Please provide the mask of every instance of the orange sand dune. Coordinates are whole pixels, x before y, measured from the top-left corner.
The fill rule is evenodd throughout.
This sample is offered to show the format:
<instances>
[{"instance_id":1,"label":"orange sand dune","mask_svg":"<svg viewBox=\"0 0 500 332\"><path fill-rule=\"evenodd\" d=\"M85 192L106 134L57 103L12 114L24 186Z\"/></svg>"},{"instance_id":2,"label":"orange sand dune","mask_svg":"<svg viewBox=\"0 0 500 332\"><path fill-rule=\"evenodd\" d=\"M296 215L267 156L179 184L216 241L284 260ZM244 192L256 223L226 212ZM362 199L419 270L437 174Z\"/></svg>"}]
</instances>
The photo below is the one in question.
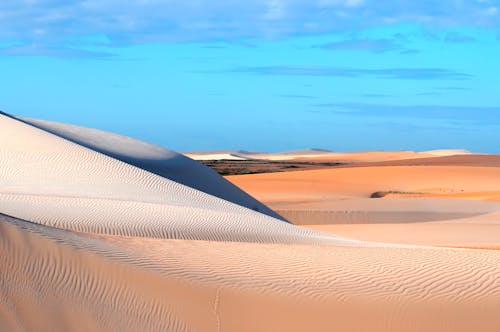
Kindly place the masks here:
<instances>
[{"instance_id":1,"label":"orange sand dune","mask_svg":"<svg viewBox=\"0 0 500 332\"><path fill-rule=\"evenodd\" d=\"M372 166L468 166L491 167L500 167L500 155L470 154L466 155L459 155L431 157L422 157L414 159L410 158L406 159L385 160L377 162L367 162L361 165Z\"/></svg>"},{"instance_id":2,"label":"orange sand dune","mask_svg":"<svg viewBox=\"0 0 500 332\"><path fill-rule=\"evenodd\" d=\"M465 153L465 151L442 151L438 153L428 152L398 151L368 151L364 152L331 153L313 154L308 155L302 154L288 155L287 157L294 160L298 160L322 162L341 162L354 163L377 162L405 160L417 160L421 158L427 159L434 158L449 154L454 155L458 153Z\"/></svg>"},{"instance_id":3,"label":"orange sand dune","mask_svg":"<svg viewBox=\"0 0 500 332\"><path fill-rule=\"evenodd\" d=\"M269 205L294 223L305 225L309 228L344 236L370 241L445 246L500 246L500 167L475 166L380 166L341 168L296 172L261 174L227 177L234 183ZM375 192L389 192L384 198L368 198ZM471 155L471 159L481 163L485 160Z\"/></svg>"},{"instance_id":4,"label":"orange sand dune","mask_svg":"<svg viewBox=\"0 0 500 332\"><path fill-rule=\"evenodd\" d=\"M403 166L379 167L354 167L291 172L244 175L227 177L230 181L259 198L265 202L277 202L284 203L298 200L323 202L345 198L365 198L378 191L397 191L405 193L417 193L421 196L430 195L450 195L459 194L466 198L468 193L474 196L479 192L498 193L500 186L500 168L492 167L438 166Z\"/></svg>"}]
</instances>

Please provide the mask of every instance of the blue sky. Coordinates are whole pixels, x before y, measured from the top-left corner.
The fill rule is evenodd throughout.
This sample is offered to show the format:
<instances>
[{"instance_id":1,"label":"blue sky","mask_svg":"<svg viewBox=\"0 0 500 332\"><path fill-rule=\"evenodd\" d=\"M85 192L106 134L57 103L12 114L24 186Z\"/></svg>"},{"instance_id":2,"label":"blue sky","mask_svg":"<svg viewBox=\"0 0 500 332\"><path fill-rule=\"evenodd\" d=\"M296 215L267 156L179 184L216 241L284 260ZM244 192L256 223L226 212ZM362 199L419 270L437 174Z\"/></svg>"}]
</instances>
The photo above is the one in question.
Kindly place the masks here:
<instances>
[{"instance_id":1,"label":"blue sky","mask_svg":"<svg viewBox=\"0 0 500 332\"><path fill-rule=\"evenodd\" d=\"M0 4L0 109L13 114L79 124L129 135L177 150L232 149L275 151L315 147L336 150L424 150L442 148L463 148L479 152L500 152L500 0L385 1L363 0L170 1L166 0L121 1L115 0L64 1L60 0L3 0Z\"/></svg>"}]
</instances>

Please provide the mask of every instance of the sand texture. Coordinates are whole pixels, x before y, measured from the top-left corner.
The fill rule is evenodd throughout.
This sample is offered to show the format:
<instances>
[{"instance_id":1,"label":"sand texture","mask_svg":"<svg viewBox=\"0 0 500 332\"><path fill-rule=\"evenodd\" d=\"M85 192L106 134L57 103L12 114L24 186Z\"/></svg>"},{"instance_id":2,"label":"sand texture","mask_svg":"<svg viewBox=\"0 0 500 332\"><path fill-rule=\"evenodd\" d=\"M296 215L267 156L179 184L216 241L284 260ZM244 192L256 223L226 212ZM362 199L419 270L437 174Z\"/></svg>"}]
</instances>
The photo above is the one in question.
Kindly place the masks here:
<instances>
[{"instance_id":1,"label":"sand texture","mask_svg":"<svg viewBox=\"0 0 500 332\"><path fill-rule=\"evenodd\" d=\"M6 115L0 115L0 249L2 260L0 271L0 331L475 331L498 331L500 327L500 252L495 250L429 247L360 241L297 226L276 218L254 199L203 167L189 166L193 161L181 158L186 167L175 168L169 175L170 156L176 160L176 154L135 140L82 128L32 120L23 121ZM320 196L328 192L326 186L310 187L311 197L307 198L295 188L289 188L290 201L284 201L287 191L276 179L278 194L270 191L271 203L288 204L321 204ZM446 212L471 219L479 209L495 225L496 194L490 199L461 200L477 204ZM476 192L495 192L494 185L475 186L465 187ZM365 190L353 188L350 195L361 195ZM253 189L256 193L262 178L256 178ZM232 193L238 193L244 201L232 200ZM209 183L210 190L203 190L203 183Z\"/></svg>"},{"instance_id":2,"label":"sand texture","mask_svg":"<svg viewBox=\"0 0 500 332\"><path fill-rule=\"evenodd\" d=\"M498 155L472 155L466 155L420 159L418 164L410 165L399 160L373 164L369 163L358 166L306 171L235 176L227 178L273 208L294 223L308 228L368 241L456 247L481 247L500 248L500 163L497 167L494 162L500 160Z\"/></svg>"}]
</instances>

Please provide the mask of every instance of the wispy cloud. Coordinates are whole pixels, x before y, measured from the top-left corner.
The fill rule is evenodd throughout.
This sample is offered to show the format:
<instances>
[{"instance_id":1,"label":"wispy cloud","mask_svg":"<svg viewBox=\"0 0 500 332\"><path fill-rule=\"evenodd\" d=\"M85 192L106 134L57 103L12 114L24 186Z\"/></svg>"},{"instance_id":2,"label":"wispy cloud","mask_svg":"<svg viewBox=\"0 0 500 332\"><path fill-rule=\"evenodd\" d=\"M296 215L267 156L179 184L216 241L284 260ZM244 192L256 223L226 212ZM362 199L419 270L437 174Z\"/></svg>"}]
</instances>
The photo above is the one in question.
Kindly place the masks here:
<instances>
[{"instance_id":1,"label":"wispy cloud","mask_svg":"<svg viewBox=\"0 0 500 332\"><path fill-rule=\"evenodd\" d=\"M444 39L445 42L458 43L462 43L473 42L477 40L475 38L468 35L457 32L451 32L447 33Z\"/></svg>"},{"instance_id":2,"label":"wispy cloud","mask_svg":"<svg viewBox=\"0 0 500 332\"><path fill-rule=\"evenodd\" d=\"M351 115L364 116L390 117L393 118L409 118L434 119L454 121L468 121L484 123L493 123L497 122L500 115L500 107L468 106L432 105L404 105L382 104L360 103L319 103L313 105L326 110L347 112Z\"/></svg>"},{"instance_id":3,"label":"wispy cloud","mask_svg":"<svg viewBox=\"0 0 500 332\"><path fill-rule=\"evenodd\" d=\"M0 55L32 56L42 56L64 58L85 58L89 57L94 58L110 58L114 56L114 54L108 52L104 52L88 50L64 46L48 46L33 44L29 45L12 45L4 47L0 47Z\"/></svg>"},{"instance_id":4,"label":"wispy cloud","mask_svg":"<svg viewBox=\"0 0 500 332\"><path fill-rule=\"evenodd\" d=\"M309 95L295 94L280 94L279 97L290 99L317 99L317 97Z\"/></svg>"},{"instance_id":5,"label":"wispy cloud","mask_svg":"<svg viewBox=\"0 0 500 332\"><path fill-rule=\"evenodd\" d=\"M297 76L321 76L344 77L367 77L385 79L399 79L422 80L466 80L473 77L468 74L453 70L441 68L396 68L370 69L339 67L325 67L303 66L260 66L258 67L240 67L220 71L218 72L239 73L246 73L260 75L274 75Z\"/></svg>"},{"instance_id":6,"label":"wispy cloud","mask_svg":"<svg viewBox=\"0 0 500 332\"><path fill-rule=\"evenodd\" d=\"M470 88L455 86L442 86L440 87L434 87L433 89L437 90L452 91L463 91L470 90Z\"/></svg>"},{"instance_id":7,"label":"wispy cloud","mask_svg":"<svg viewBox=\"0 0 500 332\"><path fill-rule=\"evenodd\" d=\"M468 26L500 27L500 0L478 1L458 1L454 0L428 1L401 0L395 1L357 0L267 0L243 1L208 0L190 1L157 0L139 1L105 0L2 0L0 4L0 41L43 42L62 42L85 35L102 34L108 37L110 42L120 44L172 41L233 39L245 37L272 38L300 34L321 33L364 28L383 24L406 23L420 23L426 25L453 27ZM370 47L377 49L386 49L390 44L380 41ZM361 42L357 40L357 46L351 41L351 47L363 47Z\"/></svg>"},{"instance_id":8,"label":"wispy cloud","mask_svg":"<svg viewBox=\"0 0 500 332\"><path fill-rule=\"evenodd\" d=\"M416 93L416 96L429 97L439 96L443 94L439 92L435 92L435 91L433 92L424 92Z\"/></svg>"},{"instance_id":9,"label":"wispy cloud","mask_svg":"<svg viewBox=\"0 0 500 332\"><path fill-rule=\"evenodd\" d=\"M367 51L375 53L383 53L393 51L398 51L403 54L413 54L418 52L417 50L409 49L402 44L395 40L386 38L373 39L367 38L361 39L349 39L337 41L315 46L325 49L330 50L340 50L363 51Z\"/></svg>"},{"instance_id":10,"label":"wispy cloud","mask_svg":"<svg viewBox=\"0 0 500 332\"><path fill-rule=\"evenodd\" d=\"M365 93L360 95L361 97L370 98L384 98L393 97L393 95L386 94L374 93Z\"/></svg>"}]
</instances>

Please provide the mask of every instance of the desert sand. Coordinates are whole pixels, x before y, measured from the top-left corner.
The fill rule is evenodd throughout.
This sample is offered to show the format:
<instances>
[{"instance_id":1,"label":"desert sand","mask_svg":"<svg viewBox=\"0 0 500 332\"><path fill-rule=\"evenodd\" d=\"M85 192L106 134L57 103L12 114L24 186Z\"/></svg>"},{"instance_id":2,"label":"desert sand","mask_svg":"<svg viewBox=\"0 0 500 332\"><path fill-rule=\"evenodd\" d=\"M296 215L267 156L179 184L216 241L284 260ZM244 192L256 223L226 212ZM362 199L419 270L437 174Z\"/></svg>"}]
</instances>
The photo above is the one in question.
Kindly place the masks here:
<instances>
[{"instance_id":1,"label":"desert sand","mask_svg":"<svg viewBox=\"0 0 500 332\"><path fill-rule=\"evenodd\" d=\"M358 163L353 166L319 170L234 176L227 178L265 203L297 225L303 225L308 228L368 241L456 247L478 247L499 248L500 241L500 156L474 154L405 160L405 153L400 160Z\"/></svg>"},{"instance_id":2,"label":"desert sand","mask_svg":"<svg viewBox=\"0 0 500 332\"><path fill-rule=\"evenodd\" d=\"M16 118L0 113L0 250L2 254L0 273L0 331L408 331L498 331L500 327L500 251L387 243L374 239L360 240L339 235L329 229L323 232L291 224L213 172L176 153L128 138L79 127ZM451 201L442 207L439 203L430 213L458 215L468 220L479 213L495 227L498 195L493 178L499 175L495 168L482 168L473 174L463 167L449 169L449 178L441 184L442 176L426 179L429 171L416 169L408 186L403 169L375 169L370 177L370 167L254 175L229 179L281 211L331 210L330 202L345 202L344 210L367 201L387 202L392 199L409 201L399 209L403 216L419 199ZM372 191L396 189L447 197L386 197L374 200L364 197ZM465 175L471 176L466 182L457 184L453 181ZM381 218L391 210L387 206L380 208ZM383 176L395 179L381 187ZM475 199L454 197L471 193Z\"/></svg>"}]
</instances>

